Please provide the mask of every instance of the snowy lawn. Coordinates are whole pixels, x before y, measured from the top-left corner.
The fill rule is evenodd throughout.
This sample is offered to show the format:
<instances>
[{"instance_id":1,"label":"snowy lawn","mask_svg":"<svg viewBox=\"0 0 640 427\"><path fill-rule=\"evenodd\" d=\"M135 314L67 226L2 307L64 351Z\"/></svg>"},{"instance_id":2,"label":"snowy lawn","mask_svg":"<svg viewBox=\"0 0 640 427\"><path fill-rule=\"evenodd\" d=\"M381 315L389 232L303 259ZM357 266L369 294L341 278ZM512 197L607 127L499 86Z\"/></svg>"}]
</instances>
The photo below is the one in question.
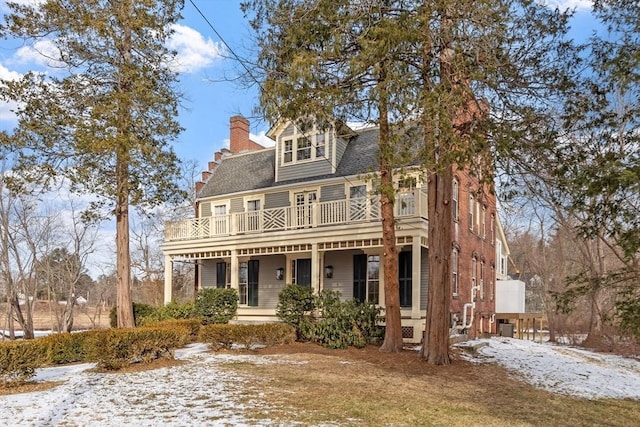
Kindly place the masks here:
<instances>
[{"instance_id":1,"label":"snowy lawn","mask_svg":"<svg viewBox=\"0 0 640 427\"><path fill-rule=\"evenodd\" d=\"M270 409L254 377L227 368L229 363L249 364L305 363L274 355L268 357L252 354L217 354L208 352L205 344L193 344L176 352L176 357L182 364L139 372L107 373L91 372L92 364L81 364L41 369L36 374L36 381L60 381L60 385L47 390L20 394L0 396L0 425L41 426L184 426L207 425L273 425L273 420L252 417L254 413L269 414ZM607 398L640 400L640 362L633 359L594 353L580 349L506 338L493 338L470 343L488 343L475 356L467 355L463 357L476 363L494 362L501 365L515 376L550 392L591 399Z\"/></svg>"}]
</instances>

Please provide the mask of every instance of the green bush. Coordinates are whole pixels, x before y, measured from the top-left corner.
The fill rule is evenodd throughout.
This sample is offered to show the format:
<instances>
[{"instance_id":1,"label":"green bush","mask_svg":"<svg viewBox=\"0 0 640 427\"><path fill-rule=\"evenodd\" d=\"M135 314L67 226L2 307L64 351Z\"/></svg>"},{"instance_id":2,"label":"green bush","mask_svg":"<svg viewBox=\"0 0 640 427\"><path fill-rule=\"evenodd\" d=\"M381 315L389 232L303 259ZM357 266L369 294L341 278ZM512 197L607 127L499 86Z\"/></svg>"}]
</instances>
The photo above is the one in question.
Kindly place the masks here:
<instances>
[{"instance_id":1,"label":"green bush","mask_svg":"<svg viewBox=\"0 0 640 427\"><path fill-rule=\"evenodd\" d=\"M52 334L38 339L47 347L47 358L46 362L52 364L61 364L86 361L88 352L87 337L94 331L88 331L76 333L66 333Z\"/></svg>"},{"instance_id":2,"label":"green bush","mask_svg":"<svg viewBox=\"0 0 640 427\"><path fill-rule=\"evenodd\" d=\"M212 324L203 326L200 330L199 340L209 344L212 350L216 351L222 349L231 349L234 343L249 349L256 345L272 346L289 343L295 341L295 330L292 326L281 323L270 323L268 324L235 325L223 324Z\"/></svg>"},{"instance_id":3,"label":"green bush","mask_svg":"<svg viewBox=\"0 0 640 427\"><path fill-rule=\"evenodd\" d=\"M191 319L197 316L194 303L192 302L186 302L182 304L172 301L163 306L153 308L151 312L141 317L136 320L136 325L142 326L151 323L155 323L172 319Z\"/></svg>"},{"instance_id":4,"label":"green bush","mask_svg":"<svg viewBox=\"0 0 640 427\"><path fill-rule=\"evenodd\" d=\"M28 380L35 374L35 370L44 365L47 361L47 345L42 340L34 339L35 340L13 341L4 341L0 342L0 386L15 386Z\"/></svg>"},{"instance_id":5,"label":"green bush","mask_svg":"<svg viewBox=\"0 0 640 427\"><path fill-rule=\"evenodd\" d=\"M172 358L174 349L182 347L188 340L187 328L159 327L147 327L145 328L130 328L101 330L89 337L89 358L97 363L98 367L108 370L116 370L133 363L147 363L160 357L167 357Z\"/></svg>"},{"instance_id":6,"label":"green bush","mask_svg":"<svg viewBox=\"0 0 640 427\"><path fill-rule=\"evenodd\" d=\"M204 325L213 324L222 324L227 323L237 314L238 300L238 294L235 289L227 288L207 288L199 291L195 302L195 311L197 315L201 320Z\"/></svg>"},{"instance_id":7,"label":"green bush","mask_svg":"<svg viewBox=\"0 0 640 427\"><path fill-rule=\"evenodd\" d=\"M155 310L154 307L146 304L138 303L133 303L134 324L138 325L139 319L147 317L153 314ZM109 314L110 321L110 325L113 329L117 327L117 307L113 307Z\"/></svg>"},{"instance_id":8,"label":"green bush","mask_svg":"<svg viewBox=\"0 0 640 427\"><path fill-rule=\"evenodd\" d=\"M331 348L345 348L349 346L362 347L369 343L377 341L382 335L382 329L377 325L382 319L380 315L381 309L370 303L361 304L355 300L341 301L339 293L334 291L322 291L316 298L312 293L311 289L294 285L288 285L280 292L277 310L278 317L284 322L296 328L296 333L299 340L313 341ZM319 312L319 316L314 316L315 312Z\"/></svg>"},{"instance_id":9,"label":"green bush","mask_svg":"<svg viewBox=\"0 0 640 427\"><path fill-rule=\"evenodd\" d=\"M301 286L293 284L287 284L278 295L278 302L276 312L277 315L283 322L292 326L296 329L297 339L307 341L311 339L312 331L312 313L318 304L311 288Z\"/></svg>"}]
</instances>

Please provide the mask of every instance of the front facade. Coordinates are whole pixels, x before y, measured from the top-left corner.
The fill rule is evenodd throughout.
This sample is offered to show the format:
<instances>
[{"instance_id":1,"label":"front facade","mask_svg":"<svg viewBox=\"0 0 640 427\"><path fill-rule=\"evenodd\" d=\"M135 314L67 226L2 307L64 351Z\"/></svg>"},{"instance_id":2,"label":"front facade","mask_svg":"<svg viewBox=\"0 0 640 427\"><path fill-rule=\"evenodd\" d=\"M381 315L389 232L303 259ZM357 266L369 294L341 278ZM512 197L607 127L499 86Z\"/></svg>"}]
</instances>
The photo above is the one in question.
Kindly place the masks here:
<instances>
[{"instance_id":1,"label":"front facade","mask_svg":"<svg viewBox=\"0 0 640 427\"><path fill-rule=\"evenodd\" d=\"M274 148L264 148L249 140L249 124L243 117L231 117L230 149L216 154L198 187L196 218L167 224L163 249L165 256L165 303L171 300L172 263L178 261L197 262L197 288L230 287L237 289L240 297L238 321L274 321L279 292L288 283L311 287L316 292L325 289L340 292L342 298L374 302L384 307L385 300L380 207L375 191L378 129L354 131L342 125L323 132L313 129L303 132L291 123L284 123L273 128L268 135L277 142ZM495 199L478 189L477 183L461 170L454 177L452 275L450 279L452 332L465 331L472 336L485 332L495 332L495 311L496 241L499 236ZM426 175L418 168L408 168L396 182L396 244L399 251L399 279L403 337L410 342L421 342L425 323L428 276L428 232Z\"/></svg>"}]
</instances>

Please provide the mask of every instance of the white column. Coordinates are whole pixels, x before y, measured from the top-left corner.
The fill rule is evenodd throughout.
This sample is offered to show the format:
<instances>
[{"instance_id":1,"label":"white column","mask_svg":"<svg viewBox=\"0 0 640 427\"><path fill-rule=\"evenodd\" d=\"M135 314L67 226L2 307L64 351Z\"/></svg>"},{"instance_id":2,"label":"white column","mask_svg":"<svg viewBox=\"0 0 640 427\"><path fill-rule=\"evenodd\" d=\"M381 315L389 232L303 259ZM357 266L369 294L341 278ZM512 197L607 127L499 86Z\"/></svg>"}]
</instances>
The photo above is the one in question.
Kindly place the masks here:
<instances>
[{"instance_id":1,"label":"white column","mask_svg":"<svg viewBox=\"0 0 640 427\"><path fill-rule=\"evenodd\" d=\"M412 312L411 317L414 319L419 319L421 315L420 309L421 297L426 297L426 295L422 296L420 292L421 288L421 252L420 235L413 235L412 252Z\"/></svg>"},{"instance_id":2,"label":"white column","mask_svg":"<svg viewBox=\"0 0 640 427\"><path fill-rule=\"evenodd\" d=\"M231 250L230 275L231 288L239 290L239 262L237 252L237 250Z\"/></svg>"},{"instance_id":3,"label":"white column","mask_svg":"<svg viewBox=\"0 0 640 427\"><path fill-rule=\"evenodd\" d=\"M317 243L312 243L311 262L311 287L316 295L319 291L320 287L319 283L320 277L320 273L324 270L320 264L320 260Z\"/></svg>"},{"instance_id":4,"label":"white column","mask_svg":"<svg viewBox=\"0 0 640 427\"><path fill-rule=\"evenodd\" d=\"M172 280L173 264L171 256L165 254L164 271L164 304L171 302L172 298Z\"/></svg>"}]
</instances>

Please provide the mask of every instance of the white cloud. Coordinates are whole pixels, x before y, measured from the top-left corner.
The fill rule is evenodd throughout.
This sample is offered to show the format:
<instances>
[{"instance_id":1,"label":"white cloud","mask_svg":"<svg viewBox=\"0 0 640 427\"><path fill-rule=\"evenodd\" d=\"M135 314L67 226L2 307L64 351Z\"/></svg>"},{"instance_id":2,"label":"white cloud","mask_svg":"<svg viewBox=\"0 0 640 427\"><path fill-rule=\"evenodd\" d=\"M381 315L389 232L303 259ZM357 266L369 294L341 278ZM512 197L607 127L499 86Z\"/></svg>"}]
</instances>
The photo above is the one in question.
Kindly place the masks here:
<instances>
[{"instance_id":1,"label":"white cloud","mask_svg":"<svg viewBox=\"0 0 640 427\"><path fill-rule=\"evenodd\" d=\"M593 2L592 0L545 0L540 2L552 8L557 8L560 10L572 9L581 10L589 10L592 8Z\"/></svg>"},{"instance_id":2,"label":"white cloud","mask_svg":"<svg viewBox=\"0 0 640 427\"><path fill-rule=\"evenodd\" d=\"M56 68L62 66L62 64L59 60L60 56L60 52L58 48L52 40L44 39L38 41L31 46L23 46L17 50L14 56L15 60L21 63L33 63L40 66Z\"/></svg>"},{"instance_id":3,"label":"white cloud","mask_svg":"<svg viewBox=\"0 0 640 427\"><path fill-rule=\"evenodd\" d=\"M210 39L205 39L198 31L186 26L175 24L173 28L175 32L168 42L168 47L177 51L176 66L174 67L176 71L186 73L193 73L205 68L212 64L214 60L221 58L224 51L223 44L215 42Z\"/></svg>"},{"instance_id":4,"label":"white cloud","mask_svg":"<svg viewBox=\"0 0 640 427\"><path fill-rule=\"evenodd\" d=\"M17 104L13 102L0 102L0 121L4 121L15 122L17 118L16 117L12 110L16 110ZM0 80L11 81L18 80L21 76L21 74L15 71L12 71L0 64Z\"/></svg>"}]
</instances>

